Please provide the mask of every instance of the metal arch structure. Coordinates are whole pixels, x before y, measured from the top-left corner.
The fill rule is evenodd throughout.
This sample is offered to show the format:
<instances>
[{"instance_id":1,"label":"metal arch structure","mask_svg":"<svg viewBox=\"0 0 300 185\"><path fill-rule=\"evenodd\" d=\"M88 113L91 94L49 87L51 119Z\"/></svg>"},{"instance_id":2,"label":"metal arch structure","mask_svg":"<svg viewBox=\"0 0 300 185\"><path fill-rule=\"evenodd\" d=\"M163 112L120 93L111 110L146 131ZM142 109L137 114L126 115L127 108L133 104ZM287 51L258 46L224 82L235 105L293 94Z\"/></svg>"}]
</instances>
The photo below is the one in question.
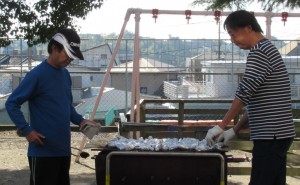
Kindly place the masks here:
<instances>
[{"instance_id":1,"label":"metal arch structure","mask_svg":"<svg viewBox=\"0 0 300 185\"><path fill-rule=\"evenodd\" d=\"M140 85L140 73L139 69L140 49L140 38L140 24L141 14L150 14L156 19L158 15L185 15L187 20L190 19L190 16L215 16L215 11L202 11L180 10L165 10L149 9L129 8L126 13L122 27L115 47L113 51L112 57L108 66L105 74L91 115L89 120L93 120L96 113L108 79L110 74L111 69L115 60L121 41L123 37L126 26L129 20L131 15L135 15L135 27L134 48L134 52L133 65L131 91L132 89L131 100L130 122L140 122ZM266 38L271 39L271 21L273 17L282 17L285 23L287 17L300 17L300 13L290 13L284 12L282 13L262 12L253 12L255 16L264 17L266 18ZM84 136L80 144L77 156L75 160L76 162L80 162L79 161L80 154L87 141L86 136ZM220 16L227 16L232 12L218 12ZM283 17L283 13L286 15L285 20Z\"/></svg>"}]
</instances>

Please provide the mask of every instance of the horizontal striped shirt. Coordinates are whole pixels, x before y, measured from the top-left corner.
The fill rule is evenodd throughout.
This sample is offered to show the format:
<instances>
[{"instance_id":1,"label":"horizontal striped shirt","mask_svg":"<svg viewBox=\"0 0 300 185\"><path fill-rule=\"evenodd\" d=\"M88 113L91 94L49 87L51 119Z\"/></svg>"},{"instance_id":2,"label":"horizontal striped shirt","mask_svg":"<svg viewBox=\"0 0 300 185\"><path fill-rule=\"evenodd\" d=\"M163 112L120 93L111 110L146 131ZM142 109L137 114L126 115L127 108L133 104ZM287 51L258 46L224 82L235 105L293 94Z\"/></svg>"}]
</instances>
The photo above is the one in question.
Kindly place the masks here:
<instances>
[{"instance_id":1,"label":"horizontal striped shirt","mask_svg":"<svg viewBox=\"0 0 300 185\"><path fill-rule=\"evenodd\" d=\"M278 139L289 138L295 137L295 130L292 117L291 94L290 82L287 70L279 52L275 46L267 39L263 39L257 44L251 48L247 58L246 69L242 80L237 89L235 96L243 102L247 106L249 126L251 132L250 136L251 140L272 139L275 137Z\"/></svg>"}]
</instances>

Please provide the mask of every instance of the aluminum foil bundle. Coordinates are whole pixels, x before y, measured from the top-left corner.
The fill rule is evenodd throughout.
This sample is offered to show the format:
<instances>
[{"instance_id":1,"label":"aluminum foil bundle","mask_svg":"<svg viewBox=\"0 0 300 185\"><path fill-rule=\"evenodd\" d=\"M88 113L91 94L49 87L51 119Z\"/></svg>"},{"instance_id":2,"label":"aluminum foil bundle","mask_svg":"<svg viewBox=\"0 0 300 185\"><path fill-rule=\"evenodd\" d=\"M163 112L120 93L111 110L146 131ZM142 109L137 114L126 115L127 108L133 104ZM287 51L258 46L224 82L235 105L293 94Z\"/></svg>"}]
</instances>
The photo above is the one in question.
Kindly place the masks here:
<instances>
[{"instance_id":1,"label":"aluminum foil bundle","mask_svg":"<svg viewBox=\"0 0 300 185\"><path fill-rule=\"evenodd\" d=\"M118 137L108 142L108 147L114 147L119 149L120 150L130 151L131 150L153 151L163 151L184 150L188 150L205 151L214 149L218 150L222 150L223 144L221 143L217 143L211 147L207 145L206 139L200 140L193 138L183 138L179 139L175 138L166 138L160 139L152 138L151 136L145 139L142 137L138 139L128 139L124 137L120 136L118 136Z\"/></svg>"},{"instance_id":2,"label":"aluminum foil bundle","mask_svg":"<svg viewBox=\"0 0 300 185\"><path fill-rule=\"evenodd\" d=\"M196 148L199 144L199 140L194 138L181 138L183 139L179 139L178 145L177 148L182 149L191 150L195 150Z\"/></svg>"},{"instance_id":3,"label":"aluminum foil bundle","mask_svg":"<svg viewBox=\"0 0 300 185\"><path fill-rule=\"evenodd\" d=\"M112 140L108 142L108 146L111 147L115 147L119 149L120 150L132 150L134 149L136 144L136 140L134 139L128 139L124 137L120 136L116 137L118 138L115 138Z\"/></svg>"},{"instance_id":4,"label":"aluminum foil bundle","mask_svg":"<svg viewBox=\"0 0 300 185\"><path fill-rule=\"evenodd\" d=\"M210 149L213 147L209 147L207 144L207 142L204 138L203 140L199 141L198 145L195 147L195 150L198 151L205 151Z\"/></svg>"},{"instance_id":5,"label":"aluminum foil bundle","mask_svg":"<svg viewBox=\"0 0 300 185\"><path fill-rule=\"evenodd\" d=\"M152 139L154 138L150 137L146 139L141 138L139 139L140 143L138 145L137 144L135 149L139 150L148 151L159 151L161 148L161 140L157 139Z\"/></svg>"},{"instance_id":6,"label":"aluminum foil bundle","mask_svg":"<svg viewBox=\"0 0 300 185\"><path fill-rule=\"evenodd\" d=\"M166 138L162 139L162 150L173 150L177 149L178 145L178 139L176 138Z\"/></svg>"}]
</instances>

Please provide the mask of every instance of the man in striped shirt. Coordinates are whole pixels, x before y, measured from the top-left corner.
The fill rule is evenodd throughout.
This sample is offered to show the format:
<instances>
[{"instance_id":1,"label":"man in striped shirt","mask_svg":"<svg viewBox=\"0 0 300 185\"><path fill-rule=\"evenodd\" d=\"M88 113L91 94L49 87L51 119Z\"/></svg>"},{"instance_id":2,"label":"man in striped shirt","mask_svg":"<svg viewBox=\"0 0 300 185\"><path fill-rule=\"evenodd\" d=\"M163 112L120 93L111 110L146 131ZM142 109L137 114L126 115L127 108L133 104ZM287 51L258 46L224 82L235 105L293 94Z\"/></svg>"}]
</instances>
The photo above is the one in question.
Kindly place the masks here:
<instances>
[{"instance_id":1,"label":"man in striped shirt","mask_svg":"<svg viewBox=\"0 0 300 185\"><path fill-rule=\"evenodd\" d=\"M227 144L228 140L232 139L244 125L249 124L250 130L250 138L253 142L254 146L252 151L253 155L250 185L286 185L286 164L287 152L295 136L295 130L292 116L290 83L287 70L279 52L273 44L262 35L262 30L255 17L252 13L243 10L239 10L230 14L226 19L224 23L224 28L230 36L233 43L242 49L250 50L247 60L244 76L238 87L232 104L229 110L223 119L221 124L210 129L205 138L209 145L222 141ZM239 122L231 129L223 131L228 123L241 112L245 105L246 110Z\"/></svg>"}]
</instances>

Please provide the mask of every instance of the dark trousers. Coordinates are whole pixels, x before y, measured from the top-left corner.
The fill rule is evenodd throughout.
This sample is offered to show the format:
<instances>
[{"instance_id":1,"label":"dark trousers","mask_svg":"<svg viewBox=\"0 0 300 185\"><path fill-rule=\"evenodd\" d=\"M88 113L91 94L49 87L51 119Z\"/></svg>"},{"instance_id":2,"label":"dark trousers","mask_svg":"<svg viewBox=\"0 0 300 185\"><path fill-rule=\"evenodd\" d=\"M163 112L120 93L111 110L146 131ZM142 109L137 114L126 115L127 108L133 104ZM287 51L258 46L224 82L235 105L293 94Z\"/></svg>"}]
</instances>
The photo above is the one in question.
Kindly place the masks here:
<instances>
[{"instance_id":1,"label":"dark trousers","mask_svg":"<svg viewBox=\"0 0 300 185\"><path fill-rule=\"evenodd\" d=\"M69 156L65 157L28 157L29 161L30 172L30 185L70 185L70 181L69 174L71 158L72 157Z\"/></svg>"},{"instance_id":2,"label":"dark trousers","mask_svg":"<svg viewBox=\"0 0 300 185\"><path fill-rule=\"evenodd\" d=\"M292 143L293 139L281 139L265 140L261 140L253 141L254 145L252 153L253 153L252 166L251 176L249 185L286 185L286 165L287 153Z\"/></svg>"}]
</instances>

